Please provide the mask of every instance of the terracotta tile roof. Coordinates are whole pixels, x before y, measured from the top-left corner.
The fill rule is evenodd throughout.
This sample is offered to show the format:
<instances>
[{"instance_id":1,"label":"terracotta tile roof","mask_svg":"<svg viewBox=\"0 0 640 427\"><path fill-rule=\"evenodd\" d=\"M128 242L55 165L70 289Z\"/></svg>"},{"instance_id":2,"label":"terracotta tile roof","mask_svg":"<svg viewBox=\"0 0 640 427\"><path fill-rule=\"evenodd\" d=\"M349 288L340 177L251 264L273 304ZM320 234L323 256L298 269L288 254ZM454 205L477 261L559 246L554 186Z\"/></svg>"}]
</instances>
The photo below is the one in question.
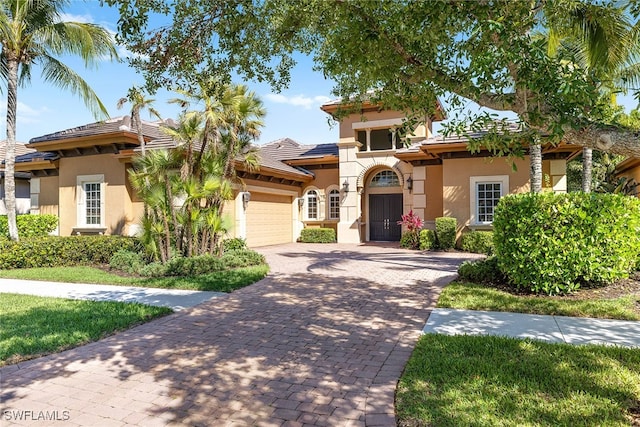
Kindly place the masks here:
<instances>
[{"instance_id":1,"label":"terracotta tile roof","mask_svg":"<svg viewBox=\"0 0 640 427\"><path fill-rule=\"evenodd\" d=\"M64 130L33 138L29 142L30 144L67 139L77 138L87 136L93 136L119 132L125 131L137 134L137 129L131 126L131 118L128 116L121 116L105 120L107 121L96 122ZM148 137L155 138L163 136L160 129L162 121L150 122L142 120L143 134Z\"/></svg>"},{"instance_id":2,"label":"terracotta tile roof","mask_svg":"<svg viewBox=\"0 0 640 427\"><path fill-rule=\"evenodd\" d=\"M36 150L26 147L24 143L16 142L15 149L15 153L16 157L26 154L31 153L36 151ZM4 161L6 153L6 140L2 140L0 143L0 161Z\"/></svg>"}]
</instances>

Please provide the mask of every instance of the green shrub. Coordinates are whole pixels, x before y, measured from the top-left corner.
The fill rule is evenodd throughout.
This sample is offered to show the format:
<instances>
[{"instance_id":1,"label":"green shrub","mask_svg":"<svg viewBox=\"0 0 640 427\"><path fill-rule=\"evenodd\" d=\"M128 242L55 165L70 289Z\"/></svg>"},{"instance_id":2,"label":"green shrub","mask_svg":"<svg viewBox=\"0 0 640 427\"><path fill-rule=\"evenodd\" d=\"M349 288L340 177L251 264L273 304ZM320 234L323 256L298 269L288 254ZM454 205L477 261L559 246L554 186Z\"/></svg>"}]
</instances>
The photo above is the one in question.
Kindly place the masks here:
<instances>
[{"instance_id":1,"label":"green shrub","mask_svg":"<svg viewBox=\"0 0 640 427\"><path fill-rule=\"evenodd\" d=\"M169 260L166 264L166 270L165 275L170 276L197 276L217 271L220 271L224 270L224 264L221 258L206 254L192 257L176 257Z\"/></svg>"},{"instance_id":2,"label":"green shrub","mask_svg":"<svg viewBox=\"0 0 640 427\"><path fill-rule=\"evenodd\" d=\"M24 239L19 242L14 242L9 240L0 242L0 269L63 266L87 264L107 264L115 253L121 250L134 251L140 248L137 239L117 236L50 236L36 238Z\"/></svg>"},{"instance_id":3,"label":"green shrub","mask_svg":"<svg viewBox=\"0 0 640 427\"><path fill-rule=\"evenodd\" d=\"M264 256L261 254L252 250L245 249L243 250L234 250L223 253L222 259L223 263L226 268L235 268L251 266L265 264L266 262Z\"/></svg>"},{"instance_id":4,"label":"green shrub","mask_svg":"<svg viewBox=\"0 0 640 427\"><path fill-rule=\"evenodd\" d=\"M418 245L416 242L416 232L407 231L403 233L402 234L399 244L401 248L410 249L416 249Z\"/></svg>"},{"instance_id":5,"label":"green shrub","mask_svg":"<svg viewBox=\"0 0 640 427\"><path fill-rule=\"evenodd\" d=\"M233 250L238 250L247 249L246 240L243 238L230 238L232 239L227 239L223 240L223 252L225 252Z\"/></svg>"},{"instance_id":6,"label":"green shrub","mask_svg":"<svg viewBox=\"0 0 640 427\"><path fill-rule=\"evenodd\" d=\"M425 229L420 231L419 240L419 246L420 250L431 250L436 248L436 241L435 230Z\"/></svg>"},{"instance_id":7,"label":"green shrub","mask_svg":"<svg viewBox=\"0 0 640 427\"><path fill-rule=\"evenodd\" d=\"M440 217L435 219L435 224L436 228L435 235L436 233L437 248L445 250L449 250L454 248L456 240L456 233L457 221L455 218L447 217Z\"/></svg>"},{"instance_id":8,"label":"green shrub","mask_svg":"<svg viewBox=\"0 0 640 427\"><path fill-rule=\"evenodd\" d=\"M167 276L167 269L166 264L159 262L153 262L142 266L138 272L139 276L150 277L162 277Z\"/></svg>"},{"instance_id":9,"label":"green shrub","mask_svg":"<svg viewBox=\"0 0 640 427\"><path fill-rule=\"evenodd\" d=\"M494 249L493 236L493 232L489 231L470 231L470 232L463 234L461 238L461 248L465 251L475 253L483 253L488 255L492 254Z\"/></svg>"},{"instance_id":10,"label":"green shrub","mask_svg":"<svg viewBox=\"0 0 640 427\"><path fill-rule=\"evenodd\" d=\"M569 293L579 288L582 283L608 283L628 276L637 261L640 250L640 199L612 194L576 193L562 194L545 193L512 195L502 198L495 210L494 224L495 250L500 267L510 282L520 288L528 288L535 292L551 294Z\"/></svg>"},{"instance_id":11,"label":"green shrub","mask_svg":"<svg viewBox=\"0 0 640 427\"><path fill-rule=\"evenodd\" d=\"M477 283L498 283L504 281L504 277L499 268L497 259L494 255L485 259L476 261L466 261L461 264L458 271L461 280Z\"/></svg>"},{"instance_id":12,"label":"green shrub","mask_svg":"<svg viewBox=\"0 0 640 427\"><path fill-rule=\"evenodd\" d=\"M336 240L336 233L334 229L330 228L306 228L301 231L300 242L307 243L334 243Z\"/></svg>"},{"instance_id":13,"label":"green shrub","mask_svg":"<svg viewBox=\"0 0 640 427\"><path fill-rule=\"evenodd\" d=\"M32 215L26 214L24 215L17 215L16 222L20 238L42 237L47 236L56 229L58 222L58 217L54 215ZM3 214L0 218L0 235L3 236L9 237L7 216Z\"/></svg>"},{"instance_id":14,"label":"green shrub","mask_svg":"<svg viewBox=\"0 0 640 427\"><path fill-rule=\"evenodd\" d=\"M109 264L110 268L122 271L129 273L139 273L144 264L144 262L140 254L135 252L124 250L120 250L113 255L110 260Z\"/></svg>"}]
</instances>

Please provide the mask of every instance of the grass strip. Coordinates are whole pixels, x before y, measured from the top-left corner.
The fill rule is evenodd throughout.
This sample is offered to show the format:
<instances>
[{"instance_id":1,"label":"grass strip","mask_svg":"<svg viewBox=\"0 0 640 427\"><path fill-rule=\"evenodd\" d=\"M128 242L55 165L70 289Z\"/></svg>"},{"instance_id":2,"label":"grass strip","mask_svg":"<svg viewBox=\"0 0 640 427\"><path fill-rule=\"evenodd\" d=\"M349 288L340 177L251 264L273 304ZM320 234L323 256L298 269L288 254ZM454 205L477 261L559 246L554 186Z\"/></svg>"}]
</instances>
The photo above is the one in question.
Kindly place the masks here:
<instances>
[{"instance_id":1,"label":"grass strip","mask_svg":"<svg viewBox=\"0 0 640 427\"><path fill-rule=\"evenodd\" d=\"M542 425L565 426L627 426L640 424L640 350L599 346L576 346L489 336L449 336L429 334L421 337L399 383L396 401L397 414L400 426L531 426Z\"/></svg>"},{"instance_id":2,"label":"grass strip","mask_svg":"<svg viewBox=\"0 0 640 427\"><path fill-rule=\"evenodd\" d=\"M0 294L0 365L17 362L60 351L98 340L119 331L124 330L172 312L169 308L148 306L136 303L102 302L43 297L13 294Z\"/></svg>"},{"instance_id":3,"label":"grass strip","mask_svg":"<svg viewBox=\"0 0 640 427\"><path fill-rule=\"evenodd\" d=\"M0 277L28 280L66 282L71 283L81 283L119 285L169 289L177 289L207 291L230 292L236 289L252 284L266 276L269 270L267 265L259 265L212 273L195 277L164 277L154 278L124 277L98 268L87 266L39 268L32 268L8 270L0 270Z\"/></svg>"},{"instance_id":4,"label":"grass strip","mask_svg":"<svg viewBox=\"0 0 640 427\"><path fill-rule=\"evenodd\" d=\"M560 297L553 297L529 295L514 295L507 292L486 286L470 283L453 282L444 288L439 298L437 306L443 308L494 311L536 314L628 320L640 320L640 316L634 311L634 305L640 303L640 297L627 296L611 299L564 299Z\"/></svg>"}]
</instances>

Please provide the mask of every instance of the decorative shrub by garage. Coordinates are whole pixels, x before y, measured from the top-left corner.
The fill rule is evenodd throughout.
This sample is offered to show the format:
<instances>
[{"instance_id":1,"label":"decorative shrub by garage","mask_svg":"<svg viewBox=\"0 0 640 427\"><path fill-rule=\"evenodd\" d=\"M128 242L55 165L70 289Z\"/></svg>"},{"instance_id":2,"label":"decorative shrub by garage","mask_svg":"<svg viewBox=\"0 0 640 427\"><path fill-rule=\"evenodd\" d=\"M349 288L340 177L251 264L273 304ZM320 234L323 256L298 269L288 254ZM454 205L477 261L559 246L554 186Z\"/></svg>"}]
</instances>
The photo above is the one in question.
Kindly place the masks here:
<instances>
[{"instance_id":1,"label":"decorative shrub by garage","mask_svg":"<svg viewBox=\"0 0 640 427\"><path fill-rule=\"evenodd\" d=\"M544 193L509 195L501 199L495 211L494 222L495 251L500 269L511 283L519 288L527 288L535 292L551 294L560 294L575 291L583 284L605 284L627 277L635 267L640 249L640 199L616 194L576 193L563 194Z\"/></svg>"},{"instance_id":2,"label":"decorative shrub by garage","mask_svg":"<svg viewBox=\"0 0 640 427\"><path fill-rule=\"evenodd\" d=\"M58 216L46 214L40 215L35 215L25 214L16 216L16 223L18 230L19 238L43 237L48 235L55 230L58 224ZM0 218L0 236L9 237L8 224L7 216L3 214Z\"/></svg>"},{"instance_id":3,"label":"decorative shrub by garage","mask_svg":"<svg viewBox=\"0 0 640 427\"><path fill-rule=\"evenodd\" d=\"M306 228L301 231L300 242L305 243L332 243L336 242L336 231L331 228Z\"/></svg>"}]
</instances>

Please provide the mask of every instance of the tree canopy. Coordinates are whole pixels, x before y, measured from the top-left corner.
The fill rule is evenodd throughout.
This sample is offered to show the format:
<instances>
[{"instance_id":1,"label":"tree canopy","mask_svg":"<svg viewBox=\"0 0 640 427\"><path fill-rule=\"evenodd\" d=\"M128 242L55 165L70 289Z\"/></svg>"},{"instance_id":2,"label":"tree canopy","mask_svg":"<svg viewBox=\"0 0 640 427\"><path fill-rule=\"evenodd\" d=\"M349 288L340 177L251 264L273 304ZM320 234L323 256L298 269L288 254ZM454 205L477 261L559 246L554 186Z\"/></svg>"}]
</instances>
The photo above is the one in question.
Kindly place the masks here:
<instances>
[{"instance_id":1,"label":"tree canopy","mask_svg":"<svg viewBox=\"0 0 640 427\"><path fill-rule=\"evenodd\" d=\"M142 54L133 61L144 72L151 89L172 82L188 86L205 76L228 82L234 74L269 81L277 90L288 82L294 51L313 55L317 68L337 83L335 94L356 103L366 97L387 107L410 111L418 117L433 113L436 97L448 96L452 110L470 101L494 110L515 112L530 132L518 139L526 141L527 137L567 142L640 157L638 133L610 120L608 101L601 96L599 76L582 66L580 58L570 58L571 51L555 56L549 55L545 39L537 35L547 28L562 28L570 14L589 13L594 8L620 8L619 2L611 0L595 3L586 0L454 1L401 1L385 2L330 0L265 0L256 4L250 0L205 0L180 2L171 8L172 2L161 0L105 0L120 7L120 35L134 52ZM628 0L620 17L619 36L629 39L628 46L638 47L627 56L629 72L637 69L640 55L640 3L636 0ZM173 13L172 24L154 29L147 27L152 16ZM470 119L474 126L492 126L494 117L485 112ZM640 81L633 74L623 76L637 95L640 91Z\"/></svg>"}]
</instances>

